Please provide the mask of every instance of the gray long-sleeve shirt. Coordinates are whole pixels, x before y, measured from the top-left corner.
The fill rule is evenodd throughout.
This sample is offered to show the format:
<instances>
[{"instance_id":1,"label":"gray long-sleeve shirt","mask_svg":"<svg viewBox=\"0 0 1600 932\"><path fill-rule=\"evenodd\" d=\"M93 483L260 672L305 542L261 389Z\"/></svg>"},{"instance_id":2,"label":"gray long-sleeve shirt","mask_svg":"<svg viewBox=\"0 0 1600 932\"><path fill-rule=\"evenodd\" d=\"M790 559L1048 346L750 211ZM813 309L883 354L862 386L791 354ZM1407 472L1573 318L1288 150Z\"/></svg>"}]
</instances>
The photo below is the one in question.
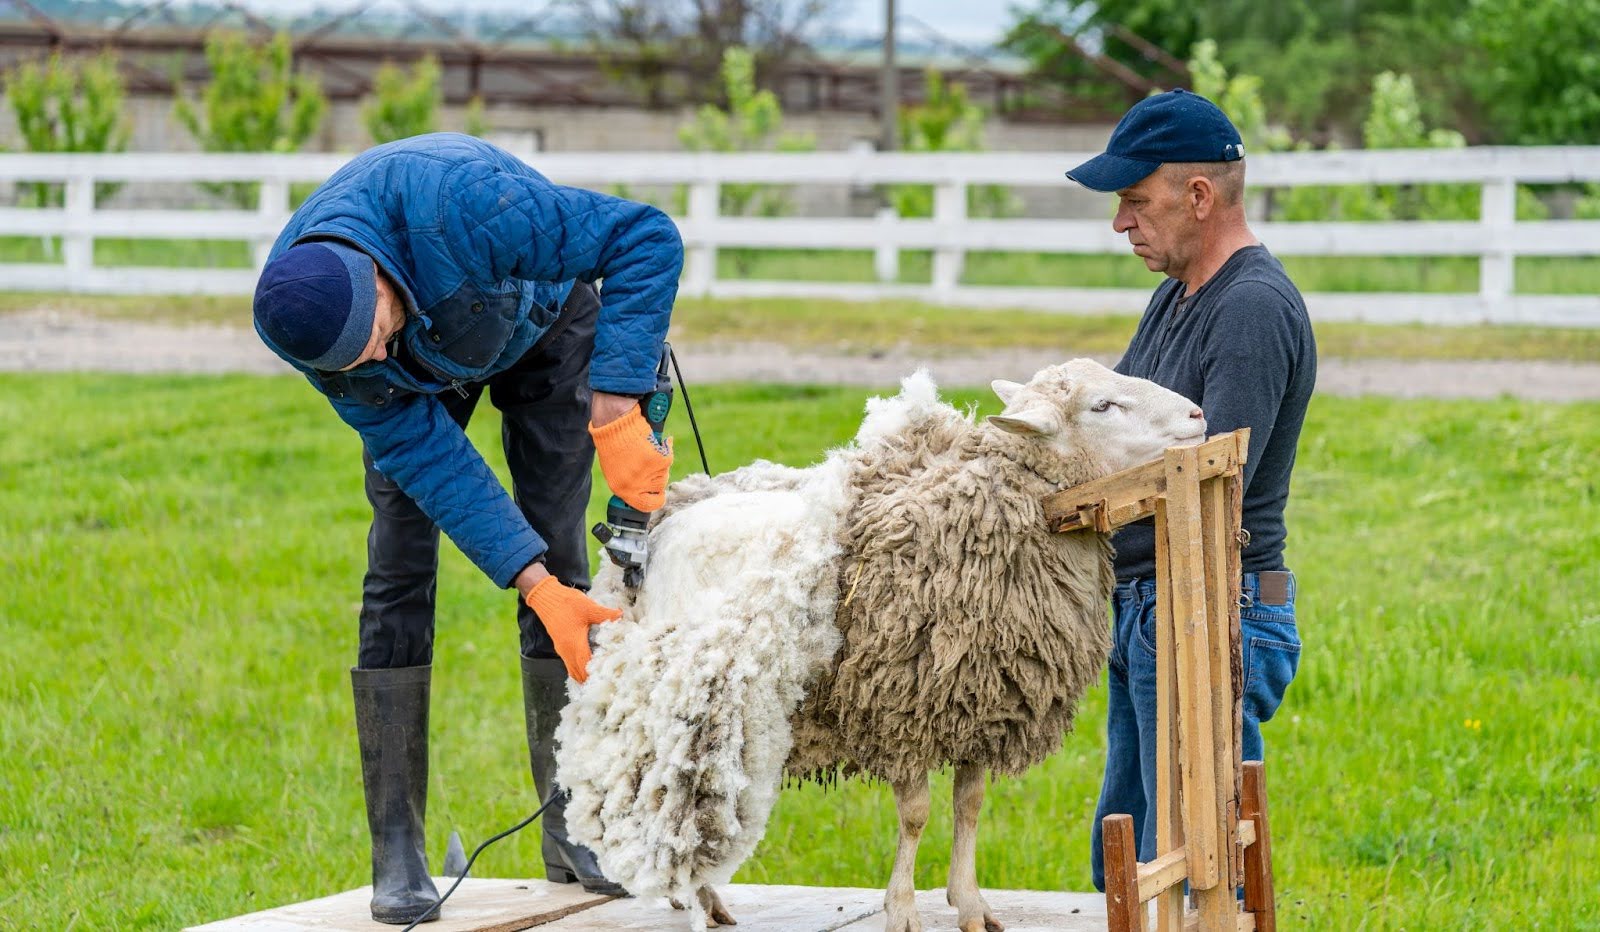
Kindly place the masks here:
<instances>
[{"instance_id":1,"label":"gray long-sleeve shirt","mask_svg":"<svg viewBox=\"0 0 1600 932\"><path fill-rule=\"evenodd\" d=\"M1170 278L1157 289L1116 372L1146 378L1187 397L1203 409L1211 436L1247 426L1251 429L1242 518L1250 538L1241 558L1244 573L1282 569L1286 530L1283 517L1298 440L1316 376L1316 345L1303 299L1281 265L1263 245L1237 250L1197 292L1182 300L1183 282ZM1113 539L1117 580L1154 576L1154 529L1148 520L1122 528Z\"/></svg>"}]
</instances>

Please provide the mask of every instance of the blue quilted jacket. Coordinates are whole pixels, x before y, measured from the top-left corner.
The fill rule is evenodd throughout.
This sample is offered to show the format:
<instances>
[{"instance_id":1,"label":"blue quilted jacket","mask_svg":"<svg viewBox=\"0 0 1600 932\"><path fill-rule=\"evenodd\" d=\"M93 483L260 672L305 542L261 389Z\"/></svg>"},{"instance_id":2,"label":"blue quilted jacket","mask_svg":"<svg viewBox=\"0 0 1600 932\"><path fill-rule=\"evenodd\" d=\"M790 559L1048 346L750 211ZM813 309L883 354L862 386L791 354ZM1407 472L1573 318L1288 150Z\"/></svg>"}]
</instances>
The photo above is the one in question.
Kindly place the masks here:
<instances>
[{"instance_id":1,"label":"blue quilted jacket","mask_svg":"<svg viewBox=\"0 0 1600 932\"><path fill-rule=\"evenodd\" d=\"M506 369L526 353L554 322L574 280L604 279L590 375L592 389L619 394L641 394L652 389L682 266L682 242L672 220L651 206L554 183L503 150L464 134L431 134L374 147L343 166L297 210L275 244L269 261L295 244L316 239L337 239L364 251L399 287L409 316L401 337L411 370L391 358L339 373L318 372L295 362L263 335L268 346L298 368L328 398L338 415L358 432L378 469L405 490L474 563L503 588L546 548L487 465L435 396Z\"/></svg>"}]
</instances>

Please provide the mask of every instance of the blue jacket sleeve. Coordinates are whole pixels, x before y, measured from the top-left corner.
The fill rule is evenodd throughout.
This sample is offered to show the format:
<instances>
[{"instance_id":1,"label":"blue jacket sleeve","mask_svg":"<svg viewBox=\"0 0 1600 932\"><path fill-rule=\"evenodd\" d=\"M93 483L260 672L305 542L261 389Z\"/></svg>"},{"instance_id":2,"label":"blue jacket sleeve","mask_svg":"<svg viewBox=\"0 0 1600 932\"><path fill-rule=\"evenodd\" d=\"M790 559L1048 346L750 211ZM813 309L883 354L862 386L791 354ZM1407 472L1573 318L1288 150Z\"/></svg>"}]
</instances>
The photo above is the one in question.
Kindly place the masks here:
<instances>
[{"instance_id":1,"label":"blue jacket sleeve","mask_svg":"<svg viewBox=\"0 0 1600 932\"><path fill-rule=\"evenodd\" d=\"M360 435L377 468L406 492L463 553L501 588L509 588L518 573L547 549L465 434L434 396L396 395L394 401L378 409L329 398L338 415Z\"/></svg>"},{"instance_id":2,"label":"blue jacket sleeve","mask_svg":"<svg viewBox=\"0 0 1600 932\"><path fill-rule=\"evenodd\" d=\"M446 236L463 267L482 269L492 281L513 278L541 281L604 280L590 376L591 388L621 394L640 394L652 390L683 263L682 240L672 220L655 207L586 190L553 184L541 176L504 172L481 158L457 165L443 187L445 198L462 193L455 206L444 203Z\"/></svg>"}]
</instances>

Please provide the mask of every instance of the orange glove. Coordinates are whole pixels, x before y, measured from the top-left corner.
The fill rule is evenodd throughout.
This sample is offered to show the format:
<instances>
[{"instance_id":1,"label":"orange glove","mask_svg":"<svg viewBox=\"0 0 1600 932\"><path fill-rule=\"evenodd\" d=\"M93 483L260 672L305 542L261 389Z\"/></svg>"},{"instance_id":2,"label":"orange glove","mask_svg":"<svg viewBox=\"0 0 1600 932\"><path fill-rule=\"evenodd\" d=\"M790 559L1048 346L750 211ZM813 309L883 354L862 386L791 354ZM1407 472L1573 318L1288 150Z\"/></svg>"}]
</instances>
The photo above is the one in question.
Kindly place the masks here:
<instances>
[{"instance_id":1,"label":"orange glove","mask_svg":"<svg viewBox=\"0 0 1600 932\"><path fill-rule=\"evenodd\" d=\"M554 576L548 576L532 587L524 601L539 617L566 667L568 675L580 683L585 682L591 653L587 630L593 624L615 620L623 615L620 610L608 608L593 601L582 591L562 585Z\"/></svg>"},{"instance_id":2,"label":"orange glove","mask_svg":"<svg viewBox=\"0 0 1600 932\"><path fill-rule=\"evenodd\" d=\"M651 512L662 507L673 457L671 438L667 439L664 450L656 444L651 428L638 408L634 407L625 415L601 427L589 426L601 470L611 490L630 506L640 511Z\"/></svg>"}]
</instances>

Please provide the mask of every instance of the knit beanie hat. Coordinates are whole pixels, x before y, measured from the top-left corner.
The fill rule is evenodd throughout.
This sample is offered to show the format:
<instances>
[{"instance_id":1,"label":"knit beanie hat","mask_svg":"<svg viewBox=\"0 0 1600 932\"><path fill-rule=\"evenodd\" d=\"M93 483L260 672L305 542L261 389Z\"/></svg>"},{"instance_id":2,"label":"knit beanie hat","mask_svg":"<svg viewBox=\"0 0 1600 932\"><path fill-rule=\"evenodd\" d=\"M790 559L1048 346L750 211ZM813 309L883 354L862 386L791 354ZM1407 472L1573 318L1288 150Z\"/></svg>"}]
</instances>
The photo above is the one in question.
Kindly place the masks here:
<instances>
[{"instance_id":1,"label":"knit beanie hat","mask_svg":"<svg viewBox=\"0 0 1600 932\"><path fill-rule=\"evenodd\" d=\"M370 340L376 311L375 264L367 254L336 242L322 241L295 245L264 266L254 296L254 317L258 331L275 347L297 361L320 371L337 371L350 365L361 355Z\"/></svg>"}]
</instances>

